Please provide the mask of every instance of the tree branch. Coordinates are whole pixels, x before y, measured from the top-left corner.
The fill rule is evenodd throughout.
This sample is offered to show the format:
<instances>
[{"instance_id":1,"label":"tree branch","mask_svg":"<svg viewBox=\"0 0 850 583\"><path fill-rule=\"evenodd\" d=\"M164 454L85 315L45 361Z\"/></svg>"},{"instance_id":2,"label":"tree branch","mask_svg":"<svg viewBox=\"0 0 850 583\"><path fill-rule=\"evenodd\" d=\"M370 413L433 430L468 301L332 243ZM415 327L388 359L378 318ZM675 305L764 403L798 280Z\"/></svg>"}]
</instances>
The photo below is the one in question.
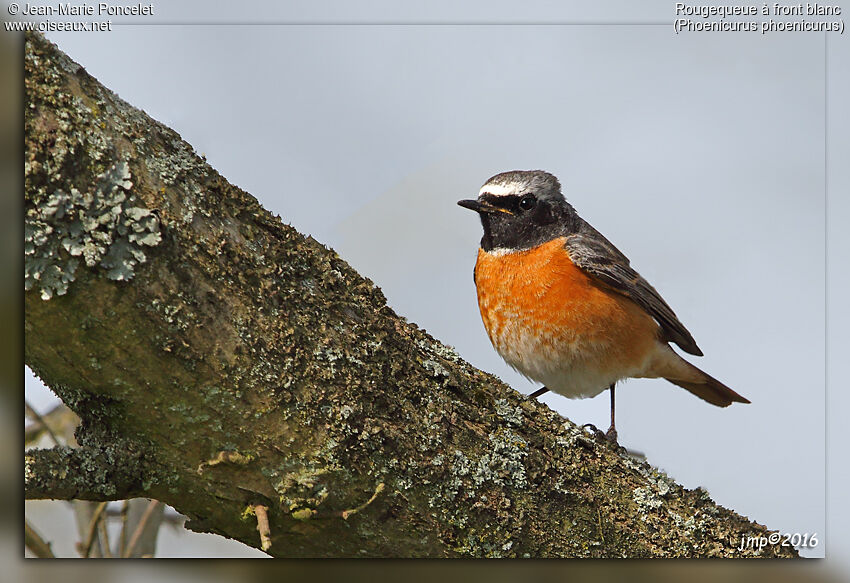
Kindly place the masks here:
<instances>
[{"instance_id":1,"label":"tree branch","mask_svg":"<svg viewBox=\"0 0 850 583\"><path fill-rule=\"evenodd\" d=\"M102 521L101 519L107 506L108 502L101 502L96 508L90 520L87 531L87 535L85 539L80 545L80 552L83 558L89 558L91 553L94 542L98 534L98 527ZM104 555L108 554L108 544L104 543Z\"/></svg>"},{"instance_id":2,"label":"tree branch","mask_svg":"<svg viewBox=\"0 0 850 583\"><path fill-rule=\"evenodd\" d=\"M285 556L794 556L784 547L736 550L741 536L767 534L767 529L713 503L704 490L688 491L648 465L636 461L463 361L456 353L392 312L380 291L327 248L282 223L251 196L228 183L172 131L120 100L41 36L29 34L26 45L26 183L25 204L26 362L82 420L76 436L84 450L41 450L27 454L27 497L110 499L143 495L164 501L192 519L188 525ZM254 507L267 507L265 537L258 537Z\"/></svg>"},{"instance_id":3,"label":"tree branch","mask_svg":"<svg viewBox=\"0 0 850 583\"><path fill-rule=\"evenodd\" d=\"M58 446L62 445L55 433L46 421L29 403L25 401L25 414L35 422L31 430L25 431L25 444L38 439L43 431L50 437L54 445ZM54 410L60 409L63 406L59 405Z\"/></svg>"},{"instance_id":4,"label":"tree branch","mask_svg":"<svg viewBox=\"0 0 850 583\"><path fill-rule=\"evenodd\" d=\"M50 543L47 543L31 525L28 521L25 521L25 545L37 558L55 558Z\"/></svg>"},{"instance_id":5,"label":"tree branch","mask_svg":"<svg viewBox=\"0 0 850 583\"><path fill-rule=\"evenodd\" d=\"M112 450L97 450L89 448L74 448L60 446L49 449L28 450L24 456L25 499L50 499L104 501L119 500L143 494L141 485L143 479L138 458Z\"/></svg>"},{"instance_id":6,"label":"tree branch","mask_svg":"<svg viewBox=\"0 0 850 583\"><path fill-rule=\"evenodd\" d=\"M126 558L132 557L151 556L155 549L155 543L158 530L158 525L165 507L158 501L152 500L147 503L147 505L141 516L122 556ZM157 524L155 528L150 528L153 523ZM141 551L140 546L147 547Z\"/></svg>"}]
</instances>

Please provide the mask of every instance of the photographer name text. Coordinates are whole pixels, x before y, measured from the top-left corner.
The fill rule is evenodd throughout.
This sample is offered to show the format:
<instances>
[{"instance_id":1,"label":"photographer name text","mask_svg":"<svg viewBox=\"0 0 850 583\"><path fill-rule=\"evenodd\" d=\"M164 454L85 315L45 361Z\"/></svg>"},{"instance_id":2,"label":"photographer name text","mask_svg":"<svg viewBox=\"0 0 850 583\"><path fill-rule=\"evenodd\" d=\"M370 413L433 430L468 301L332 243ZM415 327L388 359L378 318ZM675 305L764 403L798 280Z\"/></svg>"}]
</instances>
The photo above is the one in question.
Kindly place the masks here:
<instances>
[{"instance_id":1,"label":"photographer name text","mask_svg":"<svg viewBox=\"0 0 850 583\"><path fill-rule=\"evenodd\" d=\"M114 5L104 2L75 4L68 2L49 5L38 5L26 3L20 8L20 14L26 16L96 16L100 17L111 16L154 16L154 9L153 4Z\"/></svg>"}]
</instances>

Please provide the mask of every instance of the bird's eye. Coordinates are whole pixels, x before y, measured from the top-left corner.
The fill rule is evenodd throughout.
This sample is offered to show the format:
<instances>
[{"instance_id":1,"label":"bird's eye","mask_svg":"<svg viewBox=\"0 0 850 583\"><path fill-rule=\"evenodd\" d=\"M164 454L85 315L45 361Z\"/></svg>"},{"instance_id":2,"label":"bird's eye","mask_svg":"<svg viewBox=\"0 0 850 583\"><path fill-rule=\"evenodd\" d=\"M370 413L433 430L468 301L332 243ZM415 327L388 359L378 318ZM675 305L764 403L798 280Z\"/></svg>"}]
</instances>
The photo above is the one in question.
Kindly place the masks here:
<instances>
[{"instance_id":1,"label":"bird's eye","mask_svg":"<svg viewBox=\"0 0 850 583\"><path fill-rule=\"evenodd\" d=\"M536 203L536 199L533 195L529 194L522 197L519 203L519 208L524 211L528 211L535 207Z\"/></svg>"}]
</instances>

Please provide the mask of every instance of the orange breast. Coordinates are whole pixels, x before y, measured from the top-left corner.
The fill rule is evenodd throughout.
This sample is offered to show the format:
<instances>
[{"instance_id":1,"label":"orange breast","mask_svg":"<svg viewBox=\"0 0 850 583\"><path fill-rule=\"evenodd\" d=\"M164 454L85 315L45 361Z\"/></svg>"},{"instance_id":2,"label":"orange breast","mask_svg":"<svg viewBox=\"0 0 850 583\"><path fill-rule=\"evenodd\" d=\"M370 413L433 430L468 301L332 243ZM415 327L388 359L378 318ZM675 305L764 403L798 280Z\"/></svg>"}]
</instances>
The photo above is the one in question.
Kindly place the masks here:
<instances>
[{"instance_id":1,"label":"orange breast","mask_svg":"<svg viewBox=\"0 0 850 583\"><path fill-rule=\"evenodd\" d=\"M527 376L540 382L557 384L556 376L572 375L577 383L611 382L639 372L655 349L658 327L654 320L632 301L598 283L572 263L564 247L565 238L559 238L530 250L507 253L479 251L475 272L479 306L486 330L495 348L508 363ZM590 381L596 378L611 380ZM582 382L581 375L589 377ZM579 387L586 393L588 387Z\"/></svg>"}]
</instances>

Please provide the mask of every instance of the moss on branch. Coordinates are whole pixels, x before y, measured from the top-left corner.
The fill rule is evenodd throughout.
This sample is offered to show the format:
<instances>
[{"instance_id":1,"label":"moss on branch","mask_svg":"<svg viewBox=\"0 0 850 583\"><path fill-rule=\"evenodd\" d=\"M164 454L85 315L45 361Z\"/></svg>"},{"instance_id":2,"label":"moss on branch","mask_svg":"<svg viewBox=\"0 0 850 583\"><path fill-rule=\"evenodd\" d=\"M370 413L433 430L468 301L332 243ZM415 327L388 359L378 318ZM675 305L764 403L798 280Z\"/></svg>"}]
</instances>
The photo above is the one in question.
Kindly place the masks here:
<instances>
[{"instance_id":1,"label":"moss on branch","mask_svg":"<svg viewBox=\"0 0 850 583\"><path fill-rule=\"evenodd\" d=\"M86 447L74 448L59 446L49 449L35 449L27 451L24 459L25 499L89 500L94 501L120 500L143 495L144 467L138 456L127 446L116 447L98 450Z\"/></svg>"}]
</instances>

